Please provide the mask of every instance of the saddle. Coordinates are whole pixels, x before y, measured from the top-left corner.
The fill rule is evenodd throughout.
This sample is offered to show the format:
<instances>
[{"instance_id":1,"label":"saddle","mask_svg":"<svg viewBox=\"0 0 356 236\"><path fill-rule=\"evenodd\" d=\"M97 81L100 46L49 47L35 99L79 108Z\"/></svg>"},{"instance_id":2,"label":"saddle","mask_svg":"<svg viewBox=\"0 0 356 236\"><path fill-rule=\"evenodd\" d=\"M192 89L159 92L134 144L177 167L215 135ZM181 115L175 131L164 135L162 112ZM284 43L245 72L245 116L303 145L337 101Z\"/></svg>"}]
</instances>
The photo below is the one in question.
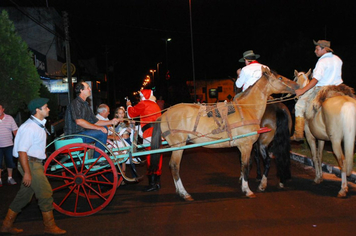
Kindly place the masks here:
<instances>
[{"instance_id":1,"label":"saddle","mask_svg":"<svg viewBox=\"0 0 356 236\"><path fill-rule=\"evenodd\" d=\"M342 84L335 86L337 85L324 86L319 89L315 89L313 92L310 96L308 102L309 105L306 110L306 118L309 119L313 118L322 105L322 103L328 99L329 98L337 96L348 96L352 98L355 98L355 93L354 89L344 84Z\"/></svg>"}]
</instances>

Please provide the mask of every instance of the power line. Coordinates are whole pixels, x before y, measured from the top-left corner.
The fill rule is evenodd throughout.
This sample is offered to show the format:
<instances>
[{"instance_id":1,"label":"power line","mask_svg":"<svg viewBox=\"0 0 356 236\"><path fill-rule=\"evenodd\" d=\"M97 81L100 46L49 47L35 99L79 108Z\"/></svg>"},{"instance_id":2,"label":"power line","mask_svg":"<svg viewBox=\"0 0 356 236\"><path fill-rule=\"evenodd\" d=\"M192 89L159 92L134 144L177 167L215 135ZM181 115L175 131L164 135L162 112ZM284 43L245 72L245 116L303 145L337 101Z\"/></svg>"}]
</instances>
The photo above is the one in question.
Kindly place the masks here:
<instances>
[{"instance_id":1,"label":"power line","mask_svg":"<svg viewBox=\"0 0 356 236\"><path fill-rule=\"evenodd\" d=\"M44 29L55 36L64 40L64 37L59 34L48 27L34 17L30 15L27 11L21 8L17 3L12 0L10 0L16 7L19 11L31 20Z\"/></svg>"}]
</instances>

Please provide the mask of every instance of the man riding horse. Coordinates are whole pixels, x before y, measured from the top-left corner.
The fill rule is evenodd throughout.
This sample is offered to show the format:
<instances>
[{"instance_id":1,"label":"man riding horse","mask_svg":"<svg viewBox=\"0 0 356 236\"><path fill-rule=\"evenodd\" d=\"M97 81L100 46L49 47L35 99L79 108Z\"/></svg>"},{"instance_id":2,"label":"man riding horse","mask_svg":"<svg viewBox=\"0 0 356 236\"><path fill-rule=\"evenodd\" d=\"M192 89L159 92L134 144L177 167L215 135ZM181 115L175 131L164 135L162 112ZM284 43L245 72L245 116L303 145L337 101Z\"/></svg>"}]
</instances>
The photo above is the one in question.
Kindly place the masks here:
<instances>
[{"instance_id":1,"label":"man riding horse","mask_svg":"<svg viewBox=\"0 0 356 236\"><path fill-rule=\"evenodd\" d=\"M257 80L261 78L262 73L261 68L263 66L269 68L266 66L261 64L256 60L261 56L259 55L254 53L253 50L248 50L243 53L243 57L238 61L240 62L244 62L246 66L237 70L237 79L235 83L238 88L242 88L242 91L244 91L249 87L253 85Z\"/></svg>"},{"instance_id":2,"label":"man riding horse","mask_svg":"<svg viewBox=\"0 0 356 236\"><path fill-rule=\"evenodd\" d=\"M315 54L319 59L313 71L313 77L309 84L302 88L295 91L297 96L300 96L298 101L295 106L295 131L290 140L299 141L303 140L304 136L304 128L305 122L304 115L306 108L306 103L313 92L319 91L321 87L329 85L339 85L343 83L341 76L342 64L342 60L337 56L333 54L333 51L330 47L330 41L322 40L317 41L313 41L315 45Z\"/></svg>"}]
</instances>

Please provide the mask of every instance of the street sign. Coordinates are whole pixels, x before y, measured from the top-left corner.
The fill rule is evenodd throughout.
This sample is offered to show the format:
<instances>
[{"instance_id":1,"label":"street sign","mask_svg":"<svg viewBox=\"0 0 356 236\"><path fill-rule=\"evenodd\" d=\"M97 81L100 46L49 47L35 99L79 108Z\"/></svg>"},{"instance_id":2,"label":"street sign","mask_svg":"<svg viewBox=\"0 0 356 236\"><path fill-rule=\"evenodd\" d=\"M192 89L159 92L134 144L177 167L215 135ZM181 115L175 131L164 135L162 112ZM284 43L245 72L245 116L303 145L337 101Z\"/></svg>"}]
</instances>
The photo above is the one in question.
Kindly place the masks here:
<instances>
[{"instance_id":1,"label":"street sign","mask_svg":"<svg viewBox=\"0 0 356 236\"><path fill-rule=\"evenodd\" d=\"M67 75L67 63L63 63L61 70L63 75ZM71 64L71 75L75 75L74 74L76 71L76 66L75 68L74 64L71 63L70 66Z\"/></svg>"}]
</instances>

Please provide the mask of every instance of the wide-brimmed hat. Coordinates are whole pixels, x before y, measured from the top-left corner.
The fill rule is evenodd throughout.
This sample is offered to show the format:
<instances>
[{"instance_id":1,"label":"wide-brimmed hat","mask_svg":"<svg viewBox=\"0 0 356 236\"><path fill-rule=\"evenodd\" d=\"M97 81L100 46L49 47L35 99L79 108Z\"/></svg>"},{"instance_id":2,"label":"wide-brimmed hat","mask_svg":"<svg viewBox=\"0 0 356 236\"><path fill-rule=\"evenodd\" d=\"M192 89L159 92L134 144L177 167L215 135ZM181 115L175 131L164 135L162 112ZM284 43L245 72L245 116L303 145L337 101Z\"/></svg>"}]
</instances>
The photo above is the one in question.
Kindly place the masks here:
<instances>
[{"instance_id":1,"label":"wide-brimmed hat","mask_svg":"<svg viewBox=\"0 0 356 236\"><path fill-rule=\"evenodd\" d=\"M243 54L243 56L240 60L239 58L239 62L243 62L246 60L244 59L250 60L254 60L259 58L261 56L258 54L256 54L252 51L254 50L247 50L249 51L245 51Z\"/></svg>"},{"instance_id":2,"label":"wide-brimmed hat","mask_svg":"<svg viewBox=\"0 0 356 236\"><path fill-rule=\"evenodd\" d=\"M314 45L317 45L323 48L324 48L328 49L333 52L333 51L330 47L331 44L330 41L324 40L318 40L317 43L314 39L313 41Z\"/></svg>"},{"instance_id":3,"label":"wide-brimmed hat","mask_svg":"<svg viewBox=\"0 0 356 236\"><path fill-rule=\"evenodd\" d=\"M40 108L44 105L48 103L49 99L47 98L36 98L32 100L31 100L28 105L28 108L31 113L37 109L35 108Z\"/></svg>"}]
</instances>

